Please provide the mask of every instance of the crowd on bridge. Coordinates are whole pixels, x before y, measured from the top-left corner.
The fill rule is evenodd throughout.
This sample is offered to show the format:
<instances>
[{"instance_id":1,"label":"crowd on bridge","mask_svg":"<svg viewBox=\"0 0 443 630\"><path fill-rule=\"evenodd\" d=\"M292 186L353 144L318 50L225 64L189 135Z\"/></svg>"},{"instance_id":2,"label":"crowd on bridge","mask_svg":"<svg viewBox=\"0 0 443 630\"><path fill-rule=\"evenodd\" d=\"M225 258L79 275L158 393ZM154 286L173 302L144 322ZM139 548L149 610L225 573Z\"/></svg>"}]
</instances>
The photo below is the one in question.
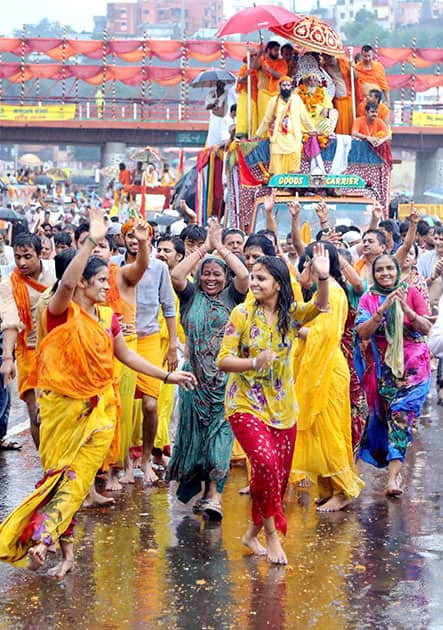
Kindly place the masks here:
<instances>
[{"instance_id":1,"label":"crowd on bridge","mask_svg":"<svg viewBox=\"0 0 443 630\"><path fill-rule=\"evenodd\" d=\"M242 540L249 550L278 565L288 562L279 537L287 531L282 499L289 483L316 494L319 513L347 509L365 487L356 467L359 458L387 471L385 489L387 500L400 498L404 491L400 473L432 383L430 346L436 356L443 354L440 300L443 290L443 225L429 217L421 218L412 206L408 221L386 219L386 209L374 204L370 227L362 232L358 226L330 226L327 205L320 201L316 210L322 228L313 242L304 243L299 223L300 207L296 200L289 203L292 225L286 241L281 244L273 211L275 201L273 193L265 201L267 228L247 236L238 228L223 227L215 217L199 226L195 213L183 202L187 223L180 235L163 233L140 217L128 215L124 223L108 220L100 207L85 208L74 227L65 219L54 225L48 220L28 231L22 224L0 238L0 311L2 329L0 449L20 449L20 443L7 437L9 382L17 373L19 391L29 413L31 434L45 473L33 493L0 524L0 560L40 569L49 549L60 543L62 559L49 573L61 579L72 567L75 514L82 507L107 506L141 470L146 485L175 483L177 499L192 506L193 513L220 524L223 518L223 493L232 460L247 462L249 485L242 490L251 500L251 522ZM105 494L96 491L96 475L106 477ZM441 370L437 374L438 402L443 404ZM43 255L44 238L51 242L51 255Z\"/></svg>"}]
</instances>

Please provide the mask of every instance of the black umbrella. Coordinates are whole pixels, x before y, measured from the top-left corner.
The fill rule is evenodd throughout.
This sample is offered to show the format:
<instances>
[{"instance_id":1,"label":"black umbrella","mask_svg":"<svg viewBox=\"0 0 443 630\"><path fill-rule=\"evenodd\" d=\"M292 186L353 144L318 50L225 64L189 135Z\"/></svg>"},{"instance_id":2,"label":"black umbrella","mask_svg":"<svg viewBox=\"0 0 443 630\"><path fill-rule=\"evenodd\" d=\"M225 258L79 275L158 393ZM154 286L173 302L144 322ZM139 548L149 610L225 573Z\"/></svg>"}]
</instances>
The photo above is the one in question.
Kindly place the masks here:
<instances>
[{"instance_id":1,"label":"black umbrella","mask_svg":"<svg viewBox=\"0 0 443 630\"><path fill-rule=\"evenodd\" d=\"M236 80L236 76L232 73L224 69L218 69L210 69L200 72L190 84L191 87L196 87L200 88L205 87L215 87L217 81L222 81L227 84L234 84Z\"/></svg>"},{"instance_id":2,"label":"black umbrella","mask_svg":"<svg viewBox=\"0 0 443 630\"><path fill-rule=\"evenodd\" d=\"M23 221L25 220L25 216L9 208L2 207L1 209L0 207L0 220L7 221Z\"/></svg>"}]
</instances>

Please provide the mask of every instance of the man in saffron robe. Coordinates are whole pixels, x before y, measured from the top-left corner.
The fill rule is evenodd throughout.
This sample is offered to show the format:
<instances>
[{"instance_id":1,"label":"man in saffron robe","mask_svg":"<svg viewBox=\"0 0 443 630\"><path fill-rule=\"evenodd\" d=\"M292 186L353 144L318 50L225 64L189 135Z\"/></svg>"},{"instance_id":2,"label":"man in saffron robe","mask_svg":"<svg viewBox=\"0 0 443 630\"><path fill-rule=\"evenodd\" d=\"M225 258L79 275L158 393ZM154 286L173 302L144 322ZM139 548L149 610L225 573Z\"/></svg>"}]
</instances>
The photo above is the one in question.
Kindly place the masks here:
<instances>
[{"instance_id":1,"label":"man in saffron robe","mask_svg":"<svg viewBox=\"0 0 443 630\"><path fill-rule=\"evenodd\" d=\"M257 138L263 137L269 129L270 141L270 173L281 173L298 172L300 167L303 131L316 133L310 116L299 96L292 89L292 79L288 76L282 76L279 83L280 93L270 100L264 117L257 131Z\"/></svg>"},{"instance_id":2,"label":"man in saffron robe","mask_svg":"<svg viewBox=\"0 0 443 630\"><path fill-rule=\"evenodd\" d=\"M386 102L389 103L389 88L385 73L384 66L374 58L373 48L369 45L363 45L361 53L361 60L355 64L355 68L358 74L358 78L361 86L362 98L368 95L370 90L375 88L383 92Z\"/></svg>"},{"instance_id":3,"label":"man in saffron robe","mask_svg":"<svg viewBox=\"0 0 443 630\"><path fill-rule=\"evenodd\" d=\"M323 67L331 77L335 86L335 95L333 101L334 106L338 113L338 119L335 130L337 134L351 135L353 120L354 120L352 99L351 69L349 60L345 58L337 58L330 55L323 54ZM356 95L358 91L358 87L356 84Z\"/></svg>"},{"instance_id":4,"label":"man in saffron robe","mask_svg":"<svg viewBox=\"0 0 443 630\"><path fill-rule=\"evenodd\" d=\"M279 91L279 81L283 75L287 75L288 71L287 62L280 57L280 44L275 41L269 41L265 48L264 54L257 59L258 81L257 85L258 89L257 114L258 121L262 120L265 114L268 103L271 98L278 95Z\"/></svg>"}]
</instances>

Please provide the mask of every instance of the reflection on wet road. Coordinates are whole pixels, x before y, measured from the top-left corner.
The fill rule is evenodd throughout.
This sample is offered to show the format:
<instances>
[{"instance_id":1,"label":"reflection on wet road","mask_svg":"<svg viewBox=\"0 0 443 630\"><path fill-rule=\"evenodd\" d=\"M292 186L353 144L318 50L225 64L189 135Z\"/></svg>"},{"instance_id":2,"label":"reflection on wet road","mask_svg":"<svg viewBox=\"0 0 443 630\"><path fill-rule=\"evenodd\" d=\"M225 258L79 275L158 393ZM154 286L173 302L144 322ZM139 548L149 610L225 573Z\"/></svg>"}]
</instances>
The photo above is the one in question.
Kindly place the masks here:
<instances>
[{"instance_id":1,"label":"reflection on wet road","mask_svg":"<svg viewBox=\"0 0 443 630\"><path fill-rule=\"evenodd\" d=\"M193 515L189 507L176 503L172 489L144 489L141 479L118 495L116 508L79 512L75 570L62 582L0 564L0 628L157 628L304 628L334 629L351 628L443 628L443 563L442 498L440 492L443 455L443 438L439 429L439 411L433 410L431 419L423 419L403 475L407 490L401 500L386 500L383 494L384 475L362 464L359 471L368 484L359 500L347 512L316 515L311 492L291 488L287 497L288 535L285 545L289 560L287 569L270 567L264 559L254 559L240 543L249 518L249 499L236 493L246 482L243 468L233 468L224 501L225 518L221 527L207 526L201 518ZM28 438L23 453L0 453L0 517L5 516L28 492L39 476L38 460ZM56 562L49 553L49 567Z\"/></svg>"}]
</instances>

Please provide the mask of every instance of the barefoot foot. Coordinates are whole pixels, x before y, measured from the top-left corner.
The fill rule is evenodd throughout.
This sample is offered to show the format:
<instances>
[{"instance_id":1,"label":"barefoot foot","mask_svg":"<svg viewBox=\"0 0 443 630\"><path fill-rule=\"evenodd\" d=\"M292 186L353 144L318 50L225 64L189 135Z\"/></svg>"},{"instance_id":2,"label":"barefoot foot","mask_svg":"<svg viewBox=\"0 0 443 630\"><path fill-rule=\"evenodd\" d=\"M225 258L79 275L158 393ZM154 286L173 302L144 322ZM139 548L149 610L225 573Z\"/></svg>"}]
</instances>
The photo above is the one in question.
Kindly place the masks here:
<instances>
[{"instance_id":1,"label":"barefoot foot","mask_svg":"<svg viewBox=\"0 0 443 630\"><path fill-rule=\"evenodd\" d=\"M158 482L159 478L155 472L154 471L150 462L145 460L142 464L141 468L143 472L145 484L152 486L153 485L157 482Z\"/></svg>"},{"instance_id":2,"label":"barefoot foot","mask_svg":"<svg viewBox=\"0 0 443 630\"><path fill-rule=\"evenodd\" d=\"M124 472L124 473L119 479L120 484L133 484L135 483L135 479L134 474L132 469Z\"/></svg>"},{"instance_id":3,"label":"barefoot foot","mask_svg":"<svg viewBox=\"0 0 443 630\"><path fill-rule=\"evenodd\" d=\"M269 533L265 531L267 546L266 551L268 559L272 564L285 565L288 563L287 557L282 547L276 530Z\"/></svg>"},{"instance_id":4,"label":"barefoot foot","mask_svg":"<svg viewBox=\"0 0 443 630\"><path fill-rule=\"evenodd\" d=\"M265 547L263 547L256 536L250 536L247 532L242 539L242 543L252 551L256 555L260 556L264 556L268 553Z\"/></svg>"},{"instance_id":5,"label":"barefoot foot","mask_svg":"<svg viewBox=\"0 0 443 630\"><path fill-rule=\"evenodd\" d=\"M28 558L29 562L28 567L30 570L35 571L42 567L44 564L47 552L47 547L44 543L40 543L30 548L28 552Z\"/></svg>"},{"instance_id":6,"label":"barefoot foot","mask_svg":"<svg viewBox=\"0 0 443 630\"><path fill-rule=\"evenodd\" d=\"M401 486L402 478L400 474L398 474L393 477L389 477L387 485L385 489L385 496L390 497L400 497L403 493Z\"/></svg>"},{"instance_id":7,"label":"barefoot foot","mask_svg":"<svg viewBox=\"0 0 443 630\"><path fill-rule=\"evenodd\" d=\"M120 483L115 470L111 468L109 472L108 479L105 486L105 490L113 492L118 491L122 489L122 487Z\"/></svg>"},{"instance_id":8,"label":"barefoot foot","mask_svg":"<svg viewBox=\"0 0 443 630\"><path fill-rule=\"evenodd\" d=\"M61 579L68 573L73 569L74 563L74 559L64 559L54 567L48 570L47 574L51 577L54 577L58 579Z\"/></svg>"},{"instance_id":9,"label":"barefoot foot","mask_svg":"<svg viewBox=\"0 0 443 630\"><path fill-rule=\"evenodd\" d=\"M115 499L111 497L105 497L101 495L96 491L94 485L89 492L88 495L83 503L82 507L87 508L103 507L107 507L115 504Z\"/></svg>"},{"instance_id":10,"label":"barefoot foot","mask_svg":"<svg viewBox=\"0 0 443 630\"><path fill-rule=\"evenodd\" d=\"M343 509L352 502L352 498L347 497L343 494L338 494L333 496L323 504L317 506L317 512L332 512L339 511Z\"/></svg>"}]
</instances>

